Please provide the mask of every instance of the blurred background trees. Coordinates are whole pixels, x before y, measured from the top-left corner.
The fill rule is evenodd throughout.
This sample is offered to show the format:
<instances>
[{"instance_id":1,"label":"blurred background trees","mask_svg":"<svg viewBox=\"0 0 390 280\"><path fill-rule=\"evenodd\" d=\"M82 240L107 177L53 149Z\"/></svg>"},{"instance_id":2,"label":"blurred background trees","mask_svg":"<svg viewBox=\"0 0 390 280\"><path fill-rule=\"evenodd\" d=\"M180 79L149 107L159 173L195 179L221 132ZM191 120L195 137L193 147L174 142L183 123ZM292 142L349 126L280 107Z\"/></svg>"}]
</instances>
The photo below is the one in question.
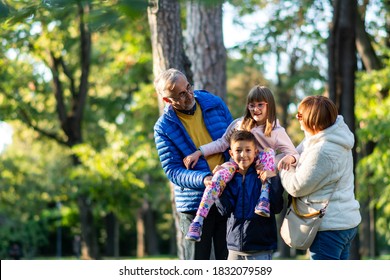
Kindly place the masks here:
<instances>
[{"instance_id":1,"label":"blurred background trees","mask_svg":"<svg viewBox=\"0 0 390 280\"><path fill-rule=\"evenodd\" d=\"M140 257L163 255L180 256L180 236L176 236L175 217L169 183L163 173L154 147L153 126L163 108L153 88L154 75L167 68L176 67L186 72L197 88L209 90L225 99L234 117L242 116L246 96L250 88L259 83L269 86L275 94L278 106L278 117L296 145L304 136L294 118L297 103L306 95L327 94L337 101L336 96L342 95L341 113L351 112L356 138L356 195L361 203L363 219L354 258L377 258L390 250L390 210L389 153L390 125L389 113L390 59L390 6L388 1L293 1L207 0L196 2L156 0L89 1L85 0L7 1L1 0L0 5L1 42L0 50L0 119L13 127L13 141L0 156L0 257L9 258L9 249L17 243L26 259L73 256L73 240L81 235L81 258L101 258ZM347 85L331 86L330 81L340 81L333 70L342 67L350 71L349 97L345 98L347 90L335 91ZM249 35L243 38L229 30L223 30L222 20L228 10L234 23ZM349 7L355 3L357 10L349 17L342 17L347 23L339 23L338 16L346 12L341 3ZM339 52L354 56L345 62L332 61L330 54L337 52L336 45ZM347 48L341 44L347 42L343 24L348 24L354 42ZM281 257L292 257L296 254L280 242ZM223 46L223 39L235 42L227 46Z\"/></svg>"}]
</instances>

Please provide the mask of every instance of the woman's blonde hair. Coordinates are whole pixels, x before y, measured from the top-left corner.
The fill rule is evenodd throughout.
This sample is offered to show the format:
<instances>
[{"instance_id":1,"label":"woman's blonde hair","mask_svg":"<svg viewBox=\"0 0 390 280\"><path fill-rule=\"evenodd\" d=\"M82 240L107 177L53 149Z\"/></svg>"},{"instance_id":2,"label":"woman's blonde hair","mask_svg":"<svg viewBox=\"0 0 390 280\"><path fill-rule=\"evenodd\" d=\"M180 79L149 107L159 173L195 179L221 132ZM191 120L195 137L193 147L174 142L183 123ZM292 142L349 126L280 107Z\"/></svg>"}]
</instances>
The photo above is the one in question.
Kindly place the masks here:
<instances>
[{"instance_id":1,"label":"woman's blonde hair","mask_svg":"<svg viewBox=\"0 0 390 280\"><path fill-rule=\"evenodd\" d=\"M267 110L266 123L264 127L264 136L270 137L272 131L276 126L276 106L273 94L270 89L264 86L257 85L250 90L247 97L246 108L245 112L241 126L241 129L245 130L250 131L256 126L256 121L252 117L251 113L248 107L249 103L262 102L266 102Z\"/></svg>"},{"instance_id":2,"label":"woman's blonde hair","mask_svg":"<svg viewBox=\"0 0 390 280\"><path fill-rule=\"evenodd\" d=\"M304 98L298 106L298 114L301 114L302 121L308 131L314 133L321 131L333 125L337 118L338 114L338 110L336 106L328 97L322 96L309 96Z\"/></svg>"}]
</instances>

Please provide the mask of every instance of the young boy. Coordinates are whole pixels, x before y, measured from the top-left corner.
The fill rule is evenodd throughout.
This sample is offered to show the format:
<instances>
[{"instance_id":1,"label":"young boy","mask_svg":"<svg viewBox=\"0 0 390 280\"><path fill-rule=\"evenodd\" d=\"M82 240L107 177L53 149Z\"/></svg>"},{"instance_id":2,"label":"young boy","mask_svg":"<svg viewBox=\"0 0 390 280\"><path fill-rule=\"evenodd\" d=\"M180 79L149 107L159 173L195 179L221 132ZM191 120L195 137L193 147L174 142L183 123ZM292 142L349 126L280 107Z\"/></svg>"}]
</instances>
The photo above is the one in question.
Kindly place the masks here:
<instances>
[{"instance_id":1,"label":"young boy","mask_svg":"<svg viewBox=\"0 0 390 280\"><path fill-rule=\"evenodd\" d=\"M271 178L269 198L271 207L270 216L269 218L257 215L253 211L260 193L262 184L255 169L255 160L258 153L256 146L256 140L254 136L251 132L239 130L233 133L230 140L230 149L229 153L238 166L238 170L236 174L226 187L220 198L216 200L215 204L222 215L228 215L227 232L227 243L229 251L228 260L241 260L246 259L267 260L272 259L272 254L277 248L277 231L275 214L280 213L283 207L283 188L277 175Z\"/></svg>"}]
</instances>

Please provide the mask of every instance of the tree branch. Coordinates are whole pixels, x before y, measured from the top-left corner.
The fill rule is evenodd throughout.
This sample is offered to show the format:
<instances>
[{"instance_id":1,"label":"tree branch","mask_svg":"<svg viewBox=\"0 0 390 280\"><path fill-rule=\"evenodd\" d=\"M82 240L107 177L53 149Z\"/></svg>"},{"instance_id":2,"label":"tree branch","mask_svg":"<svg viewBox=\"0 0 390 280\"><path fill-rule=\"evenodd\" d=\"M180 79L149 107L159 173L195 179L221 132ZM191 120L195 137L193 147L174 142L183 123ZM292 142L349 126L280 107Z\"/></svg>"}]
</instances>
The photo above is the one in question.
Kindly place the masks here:
<instances>
[{"instance_id":1,"label":"tree branch","mask_svg":"<svg viewBox=\"0 0 390 280\"><path fill-rule=\"evenodd\" d=\"M60 138L58 134L50 132L40 128L38 125L34 124L28 113L25 109L19 106L18 110L20 111L21 119L26 125L38 132L42 135L54 140L58 143L62 145L69 146L67 142ZM5 93L3 94L5 94L7 98L16 100L15 99L12 95Z\"/></svg>"},{"instance_id":2,"label":"tree branch","mask_svg":"<svg viewBox=\"0 0 390 280\"><path fill-rule=\"evenodd\" d=\"M64 99L62 84L59 78L59 71L60 59L56 58L53 52L49 52L52 59L52 63L50 67L51 71L52 71L55 95L56 101L56 105L57 111L61 125L61 126L64 130L65 133L68 134L66 130L65 131L67 119L66 108L65 104Z\"/></svg>"},{"instance_id":3,"label":"tree branch","mask_svg":"<svg viewBox=\"0 0 390 280\"><path fill-rule=\"evenodd\" d=\"M80 33L81 55L81 76L80 81L78 98L77 102L75 102L73 110L75 119L81 124L84 109L88 91L88 81L90 69L91 51L91 35L87 24L85 21L84 14L90 12L90 6L87 1L85 4L79 3L79 11L80 21L79 25Z\"/></svg>"},{"instance_id":4,"label":"tree branch","mask_svg":"<svg viewBox=\"0 0 390 280\"><path fill-rule=\"evenodd\" d=\"M61 55L59 59L58 59L63 69L64 73L68 78L70 82L70 89L73 97L75 97L77 94L75 86L75 81L72 75L64 61L62 56Z\"/></svg>"}]
</instances>

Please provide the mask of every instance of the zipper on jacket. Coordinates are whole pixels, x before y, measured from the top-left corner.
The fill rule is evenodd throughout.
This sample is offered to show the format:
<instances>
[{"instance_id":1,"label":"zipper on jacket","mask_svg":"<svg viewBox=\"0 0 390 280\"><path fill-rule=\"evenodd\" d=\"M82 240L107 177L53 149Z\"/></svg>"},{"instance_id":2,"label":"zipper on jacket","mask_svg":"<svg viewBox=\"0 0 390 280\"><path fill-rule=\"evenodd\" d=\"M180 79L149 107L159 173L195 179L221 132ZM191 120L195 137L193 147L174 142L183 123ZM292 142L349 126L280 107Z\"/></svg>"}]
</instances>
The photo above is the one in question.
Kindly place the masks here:
<instances>
[{"instance_id":1,"label":"zipper on jacket","mask_svg":"<svg viewBox=\"0 0 390 280\"><path fill-rule=\"evenodd\" d=\"M243 196L242 197L242 211L243 217L241 218L245 219L245 186L244 181L245 183L245 175L241 175L243 176L242 183ZM241 231L240 238L240 249L242 252L243 246L243 239L244 231L243 233L245 223L243 223L241 224L240 233Z\"/></svg>"}]
</instances>

